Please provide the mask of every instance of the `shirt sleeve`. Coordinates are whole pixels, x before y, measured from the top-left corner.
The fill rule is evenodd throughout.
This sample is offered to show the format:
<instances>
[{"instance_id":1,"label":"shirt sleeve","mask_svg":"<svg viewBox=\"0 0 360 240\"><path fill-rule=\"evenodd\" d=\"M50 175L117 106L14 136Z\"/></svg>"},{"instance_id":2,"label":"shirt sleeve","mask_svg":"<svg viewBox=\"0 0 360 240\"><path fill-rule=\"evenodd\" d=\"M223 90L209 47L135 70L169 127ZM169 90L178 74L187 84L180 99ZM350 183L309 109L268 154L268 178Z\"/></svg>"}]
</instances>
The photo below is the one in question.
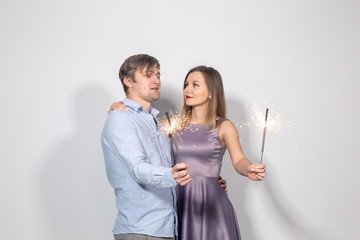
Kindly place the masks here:
<instances>
[{"instance_id":1,"label":"shirt sleeve","mask_svg":"<svg viewBox=\"0 0 360 240\"><path fill-rule=\"evenodd\" d=\"M143 146L136 126L136 120L131 118L130 113L119 111L112 111L109 115L104 126L101 138L104 151L105 158L112 154L115 161L120 161L122 166L125 166L125 170L133 177L135 181L141 184L149 185L155 187L174 187L178 183L172 178L171 168L162 166L156 166L150 163ZM110 182L116 181L116 176L110 173L108 175ZM106 166L107 172L112 171L111 166ZM111 184L116 184L115 182Z\"/></svg>"}]
</instances>

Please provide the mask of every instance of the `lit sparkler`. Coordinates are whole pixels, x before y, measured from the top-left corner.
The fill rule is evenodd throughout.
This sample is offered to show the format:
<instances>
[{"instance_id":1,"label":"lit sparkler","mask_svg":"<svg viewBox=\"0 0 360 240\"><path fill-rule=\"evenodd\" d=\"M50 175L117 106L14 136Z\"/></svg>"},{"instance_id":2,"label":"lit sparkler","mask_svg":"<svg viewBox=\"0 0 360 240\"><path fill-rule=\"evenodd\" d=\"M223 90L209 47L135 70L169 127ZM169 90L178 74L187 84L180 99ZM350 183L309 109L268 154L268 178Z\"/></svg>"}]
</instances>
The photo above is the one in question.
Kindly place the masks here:
<instances>
[{"instance_id":1,"label":"lit sparkler","mask_svg":"<svg viewBox=\"0 0 360 240\"><path fill-rule=\"evenodd\" d=\"M161 129L161 131L169 135L169 136L174 134L176 131L181 130L181 126L184 125L183 122L182 118L178 115L171 112L170 111L170 115L167 111L165 114L166 118L162 118L158 119L162 122L163 125ZM171 114L171 118L170 116Z\"/></svg>"},{"instance_id":2,"label":"lit sparkler","mask_svg":"<svg viewBox=\"0 0 360 240\"><path fill-rule=\"evenodd\" d=\"M179 116L173 115L172 119L171 120L168 112L165 113L167 119L167 123L166 121L163 121L163 126L162 130L168 134L170 141L171 146L175 145L175 152L179 158L179 151L176 139L174 135L176 130L178 130L180 127L181 120ZM174 160L174 156L172 159L172 166L174 166L175 165Z\"/></svg>"},{"instance_id":3,"label":"lit sparkler","mask_svg":"<svg viewBox=\"0 0 360 240\"><path fill-rule=\"evenodd\" d=\"M282 129L290 127L285 123L280 121L280 114L278 113L274 113L272 110L271 118L267 119L266 120L266 128L268 132L275 133L279 133ZM264 125L264 113L259 105L255 104L254 103L251 107L251 116L252 114L251 120L253 120L249 123L245 124L246 126L252 126L252 125L259 129L263 129Z\"/></svg>"},{"instance_id":4,"label":"lit sparkler","mask_svg":"<svg viewBox=\"0 0 360 240\"><path fill-rule=\"evenodd\" d=\"M263 108L256 104L251 105L251 121L244 123L240 125L240 128L254 127L259 130L263 130L263 135L261 151L261 156L260 163L262 163L264 150L265 140L266 133L270 133L275 134L282 133L284 129L285 130L290 131L291 127L291 123L289 122L285 122L280 120L280 113L276 112L274 112L272 108L271 116L268 117L268 113L269 109L267 107L265 112L266 113L264 113ZM264 116L265 114L265 125L264 122Z\"/></svg>"},{"instance_id":5,"label":"lit sparkler","mask_svg":"<svg viewBox=\"0 0 360 240\"><path fill-rule=\"evenodd\" d=\"M263 155L265 142L266 130L267 126L268 112L269 109L267 107L265 115L265 122L263 132L262 146L261 151L261 157L260 164L262 164Z\"/></svg>"}]
</instances>

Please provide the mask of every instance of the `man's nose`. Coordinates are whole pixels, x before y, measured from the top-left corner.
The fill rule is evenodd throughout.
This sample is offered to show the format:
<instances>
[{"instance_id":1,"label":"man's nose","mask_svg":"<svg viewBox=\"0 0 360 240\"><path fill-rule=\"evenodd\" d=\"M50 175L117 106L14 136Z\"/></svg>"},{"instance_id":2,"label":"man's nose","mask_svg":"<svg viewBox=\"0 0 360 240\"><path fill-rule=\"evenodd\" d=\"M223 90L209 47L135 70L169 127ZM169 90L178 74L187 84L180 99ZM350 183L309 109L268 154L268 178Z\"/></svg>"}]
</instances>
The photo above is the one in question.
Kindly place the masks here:
<instances>
[{"instance_id":1,"label":"man's nose","mask_svg":"<svg viewBox=\"0 0 360 240\"><path fill-rule=\"evenodd\" d=\"M160 83L160 78L158 76L154 75L153 74L152 81L155 83Z\"/></svg>"}]
</instances>

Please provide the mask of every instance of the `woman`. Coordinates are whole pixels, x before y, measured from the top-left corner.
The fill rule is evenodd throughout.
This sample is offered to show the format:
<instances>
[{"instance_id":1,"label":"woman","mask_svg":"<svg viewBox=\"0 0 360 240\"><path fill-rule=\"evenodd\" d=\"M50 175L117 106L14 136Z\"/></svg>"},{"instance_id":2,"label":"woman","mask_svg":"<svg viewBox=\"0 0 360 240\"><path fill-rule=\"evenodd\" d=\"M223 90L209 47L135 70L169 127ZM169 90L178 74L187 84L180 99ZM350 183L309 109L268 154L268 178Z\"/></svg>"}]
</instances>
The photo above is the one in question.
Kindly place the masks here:
<instances>
[{"instance_id":1,"label":"woman","mask_svg":"<svg viewBox=\"0 0 360 240\"><path fill-rule=\"evenodd\" d=\"M263 180L265 176L265 164L251 164L244 154L239 141L237 130L233 123L225 118L225 111L226 107L221 76L214 68L203 66L199 66L190 70L185 79L183 92L184 102L181 114L184 123L181 130L175 133L178 146L178 152L175 156L175 162L184 162L188 164L190 173L193 181L185 187L177 186L177 202L179 221L179 239L184 240L232 240L241 239L235 212L229 199L218 183L218 179L221 168L223 155L227 147L234 167L238 173L255 181Z\"/></svg>"}]
</instances>

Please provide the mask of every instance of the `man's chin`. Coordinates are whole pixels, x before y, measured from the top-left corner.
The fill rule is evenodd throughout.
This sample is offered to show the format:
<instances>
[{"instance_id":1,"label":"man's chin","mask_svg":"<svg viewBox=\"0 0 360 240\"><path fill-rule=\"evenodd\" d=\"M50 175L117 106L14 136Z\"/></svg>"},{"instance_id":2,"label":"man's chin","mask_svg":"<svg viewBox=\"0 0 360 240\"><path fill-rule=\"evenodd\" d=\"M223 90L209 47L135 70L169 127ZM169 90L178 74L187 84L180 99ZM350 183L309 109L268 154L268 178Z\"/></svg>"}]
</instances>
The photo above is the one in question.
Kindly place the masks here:
<instances>
[{"instance_id":1,"label":"man's chin","mask_svg":"<svg viewBox=\"0 0 360 240\"><path fill-rule=\"evenodd\" d=\"M151 98L151 102L155 102L156 101L160 98L160 93L158 96L154 96Z\"/></svg>"}]
</instances>

